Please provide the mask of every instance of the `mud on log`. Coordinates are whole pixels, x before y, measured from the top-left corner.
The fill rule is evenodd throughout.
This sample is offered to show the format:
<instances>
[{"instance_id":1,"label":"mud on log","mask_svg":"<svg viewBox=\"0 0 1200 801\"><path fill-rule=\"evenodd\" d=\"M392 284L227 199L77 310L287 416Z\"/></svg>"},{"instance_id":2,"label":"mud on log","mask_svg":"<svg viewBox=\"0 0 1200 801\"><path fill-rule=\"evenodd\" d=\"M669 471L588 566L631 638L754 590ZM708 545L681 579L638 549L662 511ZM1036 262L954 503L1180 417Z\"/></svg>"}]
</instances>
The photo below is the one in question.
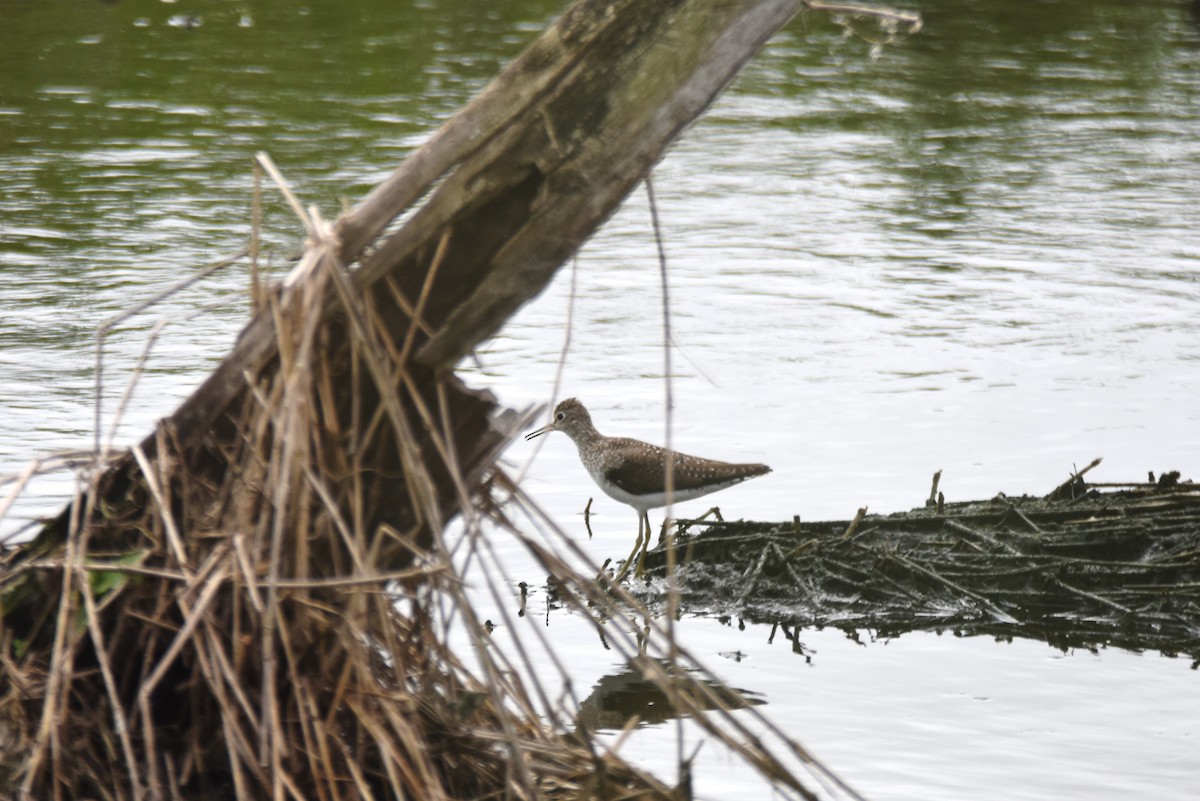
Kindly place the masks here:
<instances>
[{"instance_id":1,"label":"mud on log","mask_svg":"<svg viewBox=\"0 0 1200 801\"><path fill-rule=\"evenodd\" d=\"M1143 484L1087 486L1080 472L1045 498L997 496L988 501L934 505L885 516L867 515L855 526L844 521L810 523L680 522L681 582L684 608L794 627L838 627L851 633L867 630L884 639L914 630L952 631L957 635L1036 638L1060 649L1113 647L1186 656L1200 664L1200 488L1172 473ZM647 556L647 566L661 571L666 556L660 547Z\"/></svg>"}]
</instances>

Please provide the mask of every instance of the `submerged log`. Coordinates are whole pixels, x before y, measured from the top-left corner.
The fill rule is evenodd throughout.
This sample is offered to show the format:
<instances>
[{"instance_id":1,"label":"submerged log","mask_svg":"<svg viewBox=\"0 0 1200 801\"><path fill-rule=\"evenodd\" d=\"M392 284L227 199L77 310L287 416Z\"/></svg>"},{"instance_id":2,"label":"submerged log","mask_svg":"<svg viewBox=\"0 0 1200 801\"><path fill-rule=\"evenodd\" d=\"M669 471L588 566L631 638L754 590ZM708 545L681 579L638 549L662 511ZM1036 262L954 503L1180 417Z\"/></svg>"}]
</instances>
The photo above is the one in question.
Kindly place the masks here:
<instances>
[{"instance_id":1,"label":"submerged log","mask_svg":"<svg viewBox=\"0 0 1200 801\"><path fill-rule=\"evenodd\" d=\"M865 630L883 639L914 630L952 631L957 635L1035 638L1060 649L1113 647L1186 656L1200 664L1200 485L1179 481L1177 472L1148 483L1087 487L1080 472L1046 498L997 496L987 501L952 503L886 515L867 515L850 532L847 522L771 523L680 521L681 601L687 609L798 628L834 626L854 635ZM662 546L648 554L647 567L661 571L666 561Z\"/></svg>"}]
</instances>

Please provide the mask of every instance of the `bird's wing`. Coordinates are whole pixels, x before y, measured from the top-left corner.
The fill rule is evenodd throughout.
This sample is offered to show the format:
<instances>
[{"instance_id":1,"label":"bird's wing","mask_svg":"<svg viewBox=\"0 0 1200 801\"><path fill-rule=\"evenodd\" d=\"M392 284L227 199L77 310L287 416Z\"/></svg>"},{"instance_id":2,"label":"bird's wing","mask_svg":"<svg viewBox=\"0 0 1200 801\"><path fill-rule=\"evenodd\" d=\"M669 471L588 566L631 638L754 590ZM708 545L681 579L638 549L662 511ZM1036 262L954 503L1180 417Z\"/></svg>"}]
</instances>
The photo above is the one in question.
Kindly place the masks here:
<instances>
[{"instance_id":1,"label":"bird's wing","mask_svg":"<svg viewBox=\"0 0 1200 801\"><path fill-rule=\"evenodd\" d=\"M637 440L621 441L619 448L611 451L611 456L604 468L604 478L619 489L630 494L643 494L661 485L663 478L661 467L663 449Z\"/></svg>"},{"instance_id":2,"label":"bird's wing","mask_svg":"<svg viewBox=\"0 0 1200 801\"><path fill-rule=\"evenodd\" d=\"M665 452L663 448L634 440L621 441L621 447L613 452L614 456L604 470L605 479L624 491L636 494L644 493L646 487L661 487L664 481L662 465ZM768 467L758 464L731 464L675 452L674 457L673 482L675 490L686 490L709 486L717 476L728 476L733 482L770 472ZM730 472L730 467L739 469Z\"/></svg>"}]
</instances>

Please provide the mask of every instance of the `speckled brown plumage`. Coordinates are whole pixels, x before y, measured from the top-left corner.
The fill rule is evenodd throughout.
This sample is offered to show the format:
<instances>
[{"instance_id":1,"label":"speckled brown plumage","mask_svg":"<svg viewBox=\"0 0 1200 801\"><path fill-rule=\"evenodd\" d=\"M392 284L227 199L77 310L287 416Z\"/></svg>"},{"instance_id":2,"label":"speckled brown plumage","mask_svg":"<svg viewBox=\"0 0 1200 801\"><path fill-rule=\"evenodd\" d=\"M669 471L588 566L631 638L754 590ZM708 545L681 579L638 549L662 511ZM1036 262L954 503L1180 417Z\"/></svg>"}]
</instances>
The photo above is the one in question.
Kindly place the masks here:
<instances>
[{"instance_id":1,"label":"speckled brown plumage","mask_svg":"<svg viewBox=\"0 0 1200 801\"><path fill-rule=\"evenodd\" d=\"M602 490L615 499L634 507L641 513L666 504L666 465L669 455L673 460L673 501L686 501L730 486L771 471L767 465L752 463L727 463L683 454L630 438L604 436L597 431L586 408L574 397L557 404L551 424L528 435L526 440L556 430L566 434L576 443L582 463Z\"/></svg>"}]
</instances>

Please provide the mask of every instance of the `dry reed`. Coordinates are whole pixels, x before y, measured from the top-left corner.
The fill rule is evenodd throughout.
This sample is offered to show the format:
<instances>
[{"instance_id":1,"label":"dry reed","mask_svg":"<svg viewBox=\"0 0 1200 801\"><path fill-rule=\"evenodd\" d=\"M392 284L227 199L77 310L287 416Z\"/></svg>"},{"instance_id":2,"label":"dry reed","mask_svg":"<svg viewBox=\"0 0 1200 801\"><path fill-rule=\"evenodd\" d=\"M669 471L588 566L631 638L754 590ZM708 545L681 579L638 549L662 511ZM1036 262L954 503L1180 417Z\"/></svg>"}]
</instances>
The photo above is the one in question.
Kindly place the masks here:
<instances>
[{"instance_id":1,"label":"dry reed","mask_svg":"<svg viewBox=\"0 0 1200 801\"><path fill-rule=\"evenodd\" d=\"M352 288L329 227L311 210L304 217L311 244L288 282L265 296L279 342L272 368L244 376L246 390L197 445L184 446L182 433L165 424L148 440L108 462L106 447L64 514L32 539L0 553L0 796L33 799L274 799L688 798L686 763L674 788L623 760L617 748L575 721L575 703L552 700L537 677L559 659L539 628L515 626L513 654L495 645L463 587L479 581L503 609L513 592L483 532L486 526L518 537L576 607L683 713L761 772L786 797L816 798L800 768L839 795L854 795L755 710L730 710L729 696L709 673L672 671L675 658L694 659L649 612L621 589L572 567L555 552L573 546L495 466L495 456L526 417L499 415L490 434L461 423L472 403L490 409L490 399L465 390L452 376L423 373L408 359L446 240L435 251L424 289L403 304L414 321L400 337L373 295ZM469 558L454 559L444 538L447 519L460 515ZM449 645L454 626L467 631L476 671ZM636 637L604 621L644 616L650 637ZM519 509L553 544L522 532L505 515ZM14 480L19 492L37 463ZM337 313L323 310L329 296L336 297Z\"/></svg>"}]
</instances>

